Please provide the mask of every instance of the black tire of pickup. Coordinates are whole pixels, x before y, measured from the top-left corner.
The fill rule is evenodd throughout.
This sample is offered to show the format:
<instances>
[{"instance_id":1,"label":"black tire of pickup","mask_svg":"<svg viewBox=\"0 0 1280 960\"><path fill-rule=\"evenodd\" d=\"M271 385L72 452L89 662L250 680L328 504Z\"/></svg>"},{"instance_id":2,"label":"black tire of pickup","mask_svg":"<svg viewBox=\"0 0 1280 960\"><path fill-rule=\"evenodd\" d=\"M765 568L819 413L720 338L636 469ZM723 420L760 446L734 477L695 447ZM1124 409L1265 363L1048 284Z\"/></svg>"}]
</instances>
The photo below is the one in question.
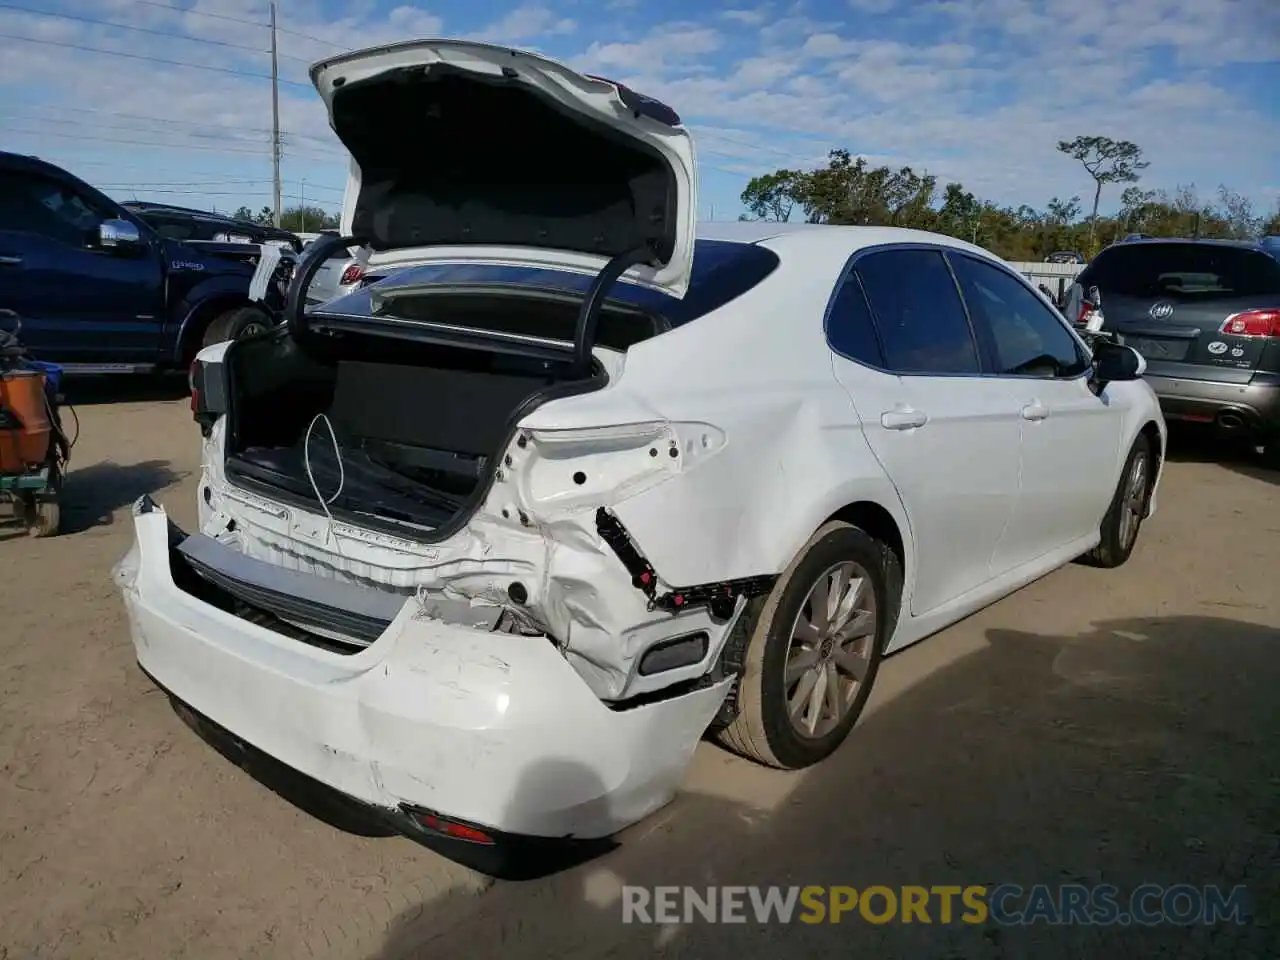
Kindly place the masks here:
<instances>
[{"instance_id":1,"label":"black tire of pickup","mask_svg":"<svg viewBox=\"0 0 1280 960\"><path fill-rule=\"evenodd\" d=\"M273 325L273 321L267 313L258 307L250 306L241 306L227 311L214 318L206 329L203 339L203 346L207 347L215 344L261 333Z\"/></svg>"}]
</instances>

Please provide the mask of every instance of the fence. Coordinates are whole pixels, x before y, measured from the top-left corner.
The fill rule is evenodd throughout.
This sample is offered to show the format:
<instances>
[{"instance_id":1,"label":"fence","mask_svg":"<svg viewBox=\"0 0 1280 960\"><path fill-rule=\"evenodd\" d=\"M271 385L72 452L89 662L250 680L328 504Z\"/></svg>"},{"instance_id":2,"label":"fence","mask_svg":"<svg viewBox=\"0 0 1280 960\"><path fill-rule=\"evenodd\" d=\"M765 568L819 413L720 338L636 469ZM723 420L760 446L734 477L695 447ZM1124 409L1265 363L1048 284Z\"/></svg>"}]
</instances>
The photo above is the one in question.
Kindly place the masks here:
<instances>
[{"instance_id":1,"label":"fence","mask_svg":"<svg viewBox=\"0 0 1280 960\"><path fill-rule=\"evenodd\" d=\"M1011 262L1010 265L1026 276L1033 284L1046 286L1055 300L1060 303L1070 283L1084 270L1085 264L1032 262Z\"/></svg>"}]
</instances>

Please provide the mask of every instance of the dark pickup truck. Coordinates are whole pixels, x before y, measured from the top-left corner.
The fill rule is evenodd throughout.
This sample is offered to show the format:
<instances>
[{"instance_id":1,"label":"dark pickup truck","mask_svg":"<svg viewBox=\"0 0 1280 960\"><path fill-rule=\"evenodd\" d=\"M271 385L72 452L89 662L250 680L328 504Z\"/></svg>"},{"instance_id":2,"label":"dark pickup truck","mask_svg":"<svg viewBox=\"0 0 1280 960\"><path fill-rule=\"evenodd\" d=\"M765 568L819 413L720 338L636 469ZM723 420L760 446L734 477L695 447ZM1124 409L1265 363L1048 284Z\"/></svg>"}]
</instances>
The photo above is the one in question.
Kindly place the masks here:
<instances>
[{"instance_id":1,"label":"dark pickup truck","mask_svg":"<svg viewBox=\"0 0 1280 960\"><path fill-rule=\"evenodd\" d=\"M21 318L23 343L33 356L62 364L69 374L143 372L185 367L203 345L236 338L278 321L296 255L283 250L280 264L255 301L251 297L251 284L264 248L250 243L183 241L164 236L140 216L57 166L32 157L0 152L0 308L14 311Z\"/></svg>"}]
</instances>

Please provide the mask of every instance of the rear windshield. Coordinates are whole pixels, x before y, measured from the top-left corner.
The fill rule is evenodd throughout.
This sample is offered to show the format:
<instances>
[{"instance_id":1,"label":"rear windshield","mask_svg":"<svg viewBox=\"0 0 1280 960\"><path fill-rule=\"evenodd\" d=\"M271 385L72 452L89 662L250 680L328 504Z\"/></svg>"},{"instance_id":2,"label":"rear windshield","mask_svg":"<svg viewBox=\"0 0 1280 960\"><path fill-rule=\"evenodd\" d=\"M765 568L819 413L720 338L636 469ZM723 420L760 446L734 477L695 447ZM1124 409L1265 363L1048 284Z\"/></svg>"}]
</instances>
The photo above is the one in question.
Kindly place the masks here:
<instances>
[{"instance_id":1,"label":"rear windshield","mask_svg":"<svg viewBox=\"0 0 1280 960\"><path fill-rule=\"evenodd\" d=\"M1081 286L1097 286L1102 292L1135 297L1163 297L1184 300L1280 295L1280 263L1258 250L1214 244L1145 243L1111 248L1099 255L1080 278Z\"/></svg>"},{"instance_id":2,"label":"rear windshield","mask_svg":"<svg viewBox=\"0 0 1280 960\"><path fill-rule=\"evenodd\" d=\"M764 280L779 265L778 257L771 250L752 244L715 240L697 240L689 291L682 300L632 283L619 282L608 292L608 299L662 316L674 327L687 323L737 298ZM404 286L451 286L471 284L496 284L539 288L562 292L585 294L594 280L592 276L545 269L462 263L441 263L412 268L394 274L378 285L382 290Z\"/></svg>"}]
</instances>

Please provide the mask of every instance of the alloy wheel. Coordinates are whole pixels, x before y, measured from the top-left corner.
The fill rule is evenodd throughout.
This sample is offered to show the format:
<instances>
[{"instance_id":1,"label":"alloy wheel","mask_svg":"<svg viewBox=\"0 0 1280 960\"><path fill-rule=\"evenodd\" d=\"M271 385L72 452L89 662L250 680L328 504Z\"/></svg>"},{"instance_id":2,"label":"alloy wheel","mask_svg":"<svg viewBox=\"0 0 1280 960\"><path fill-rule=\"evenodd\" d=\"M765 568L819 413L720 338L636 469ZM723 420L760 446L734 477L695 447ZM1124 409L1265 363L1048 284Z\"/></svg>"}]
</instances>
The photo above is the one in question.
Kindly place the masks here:
<instances>
[{"instance_id":1,"label":"alloy wheel","mask_svg":"<svg viewBox=\"0 0 1280 960\"><path fill-rule=\"evenodd\" d=\"M877 604L871 578L862 566L849 560L828 568L813 584L793 624L784 673L784 689L790 720L797 734L810 740L823 737L837 727L848 714L869 671L877 628Z\"/></svg>"}]
</instances>

